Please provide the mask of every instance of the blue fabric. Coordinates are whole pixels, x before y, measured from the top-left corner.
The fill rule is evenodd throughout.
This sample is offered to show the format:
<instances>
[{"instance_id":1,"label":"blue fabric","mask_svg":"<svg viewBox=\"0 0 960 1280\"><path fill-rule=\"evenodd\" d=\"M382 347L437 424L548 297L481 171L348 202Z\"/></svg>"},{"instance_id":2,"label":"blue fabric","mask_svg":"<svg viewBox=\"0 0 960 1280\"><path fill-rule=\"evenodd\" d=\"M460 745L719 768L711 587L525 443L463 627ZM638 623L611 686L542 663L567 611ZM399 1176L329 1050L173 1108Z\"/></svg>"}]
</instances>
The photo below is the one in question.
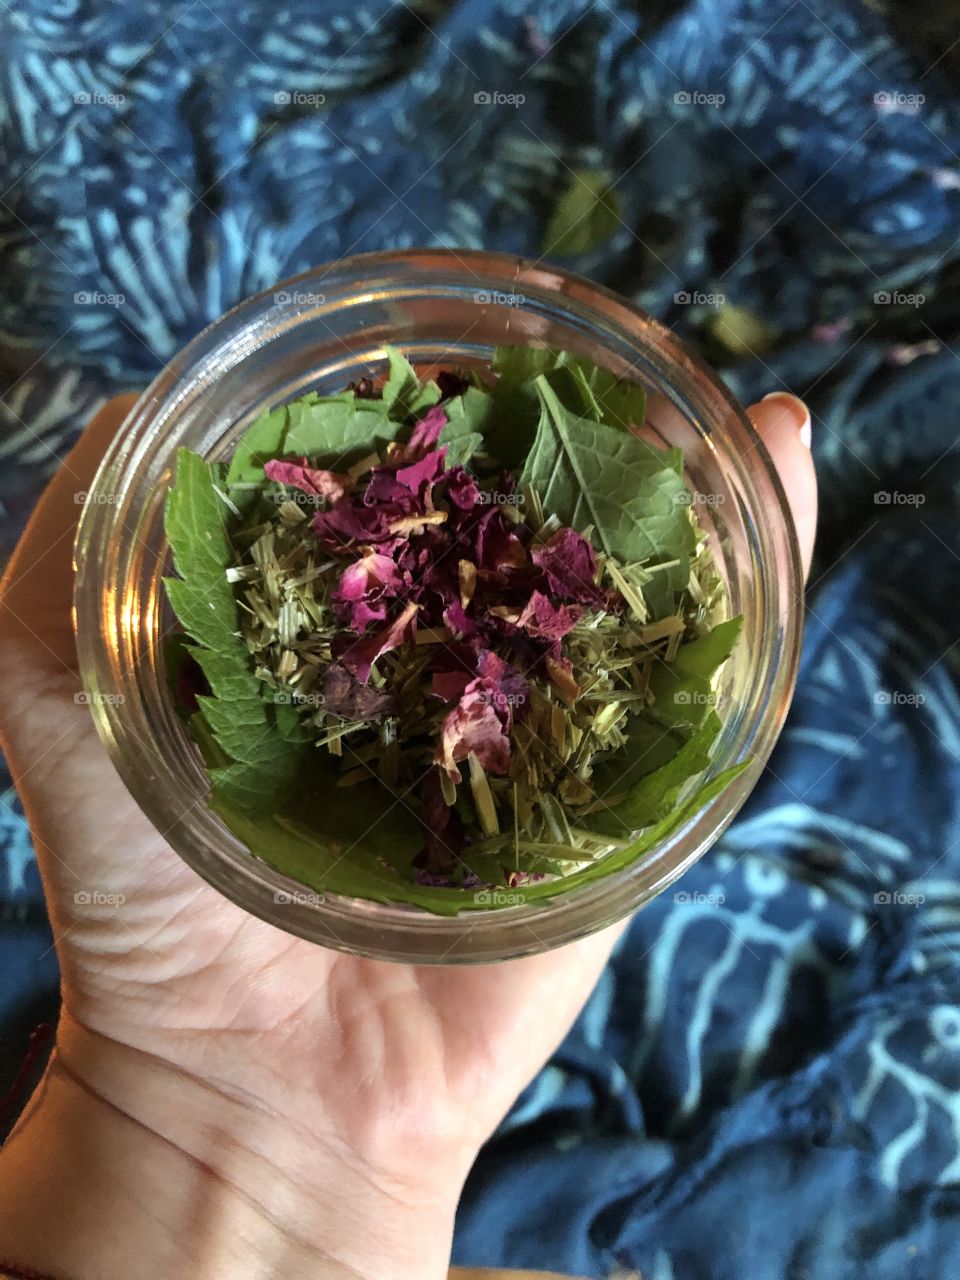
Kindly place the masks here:
<instances>
[{"instance_id":1,"label":"blue fabric","mask_svg":"<svg viewBox=\"0 0 960 1280\"><path fill-rule=\"evenodd\" d=\"M799 693L785 734L742 819L680 884L640 913L575 1030L483 1155L465 1196L456 1243L459 1260L665 1280L924 1280L960 1276L960 720L957 693L960 360L956 352L960 45L937 0L657 0L643 5L469 0L453 6L265 0L119 5L102 0L23 0L0 13L0 334L0 499L6 548L71 438L99 399L142 382L201 326L249 292L344 252L423 244L473 245L538 255L545 222L574 169L609 169L618 183L621 222L612 238L570 264L639 301L697 343L744 399L786 384L809 398L822 491L822 526ZM55 968L22 816L9 792L0 803L0 1017L7 1080L30 1027L54 1002ZM710 302L676 300L681 294L716 294L764 321L748 355L732 355ZM521 106L475 103L475 93L524 94ZM321 109L296 94L324 93Z\"/></svg>"}]
</instances>

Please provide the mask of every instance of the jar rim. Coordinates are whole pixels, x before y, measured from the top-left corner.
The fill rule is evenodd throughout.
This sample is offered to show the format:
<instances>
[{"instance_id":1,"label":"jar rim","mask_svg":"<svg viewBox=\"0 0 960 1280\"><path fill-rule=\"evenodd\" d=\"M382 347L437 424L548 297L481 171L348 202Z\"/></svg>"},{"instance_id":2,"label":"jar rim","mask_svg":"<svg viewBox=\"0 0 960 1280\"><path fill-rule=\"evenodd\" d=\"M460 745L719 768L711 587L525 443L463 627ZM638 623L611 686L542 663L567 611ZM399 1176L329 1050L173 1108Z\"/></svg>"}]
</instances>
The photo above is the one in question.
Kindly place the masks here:
<instances>
[{"instance_id":1,"label":"jar rim","mask_svg":"<svg viewBox=\"0 0 960 1280\"><path fill-rule=\"evenodd\" d=\"M240 302L200 333L167 364L139 398L102 463L83 509L76 544L75 620L81 671L98 731L119 773L142 809L190 866L243 908L295 934L357 953L418 963L497 960L565 944L617 919L665 888L698 859L733 819L758 778L783 724L798 669L802 610L802 574L796 532L779 476L759 436L733 396L707 364L664 324L612 291L574 273L525 258L479 250L413 249L359 254L305 271ZM451 917L331 894L316 902L287 904L279 913L268 895L297 885L245 850L208 809L193 820L173 818L172 768L150 738L157 718L143 699L139 654L155 618L144 626L144 607L156 610L156 597L139 582L145 567L124 551L139 529L134 493L148 482L169 484L169 462L177 426L212 386L226 358L234 369L286 328L301 325L326 306L277 302L278 295L325 297L318 287L324 283L382 300L511 285L612 333L623 334L625 349L633 350L698 409L716 451L735 469L759 549L756 677L744 715L740 756L752 764L652 851L604 878L560 892L555 899ZM107 695L121 686L132 696L119 702ZM716 773L735 759L714 762ZM151 571L162 568L159 553Z\"/></svg>"}]
</instances>

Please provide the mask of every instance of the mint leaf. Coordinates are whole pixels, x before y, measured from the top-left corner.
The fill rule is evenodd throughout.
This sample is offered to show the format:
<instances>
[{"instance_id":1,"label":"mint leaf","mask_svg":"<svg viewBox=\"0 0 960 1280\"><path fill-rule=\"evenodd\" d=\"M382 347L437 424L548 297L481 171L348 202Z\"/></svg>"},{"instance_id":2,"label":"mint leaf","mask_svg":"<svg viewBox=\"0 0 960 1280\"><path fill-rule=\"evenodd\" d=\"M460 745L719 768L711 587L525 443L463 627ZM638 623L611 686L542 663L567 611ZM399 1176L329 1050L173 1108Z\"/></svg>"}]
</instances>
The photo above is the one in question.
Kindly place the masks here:
<instances>
[{"instance_id":1,"label":"mint leaf","mask_svg":"<svg viewBox=\"0 0 960 1280\"><path fill-rule=\"evenodd\" d=\"M709 679L729 657L739 638L744 623L741 615L716 625L702 636L681 646L672 665L676 671L684 675L701 677Z\"/></svg>"},{"instance_id":2,"label":"mint leaf","mask_svg":"<svg viewBox=\"0 0 960 1280\"><path fill-rule=\"evenodd\" d=\"M713 676L732 651L740 632L742 619L738 617L718 624L702 637L681 646L673 664L659 663L650 677L650 690L654 697L654 704L628 721L625 746L613 757L599 762L594 772L593 784L598 796L631 798L637 789L646 786L648 777L673 762L711 719L716 701L711 682Z\"/></svg>"},{"instance_id":3,"label":"mint leaf","mask_svg":"<svg viewBox=\"0 0 960 1280\"><path fill-rule=\"evenodd\" d=\"M225 572L234 559L227 528L228 509L218 490L223 479L220 468L183 448L177 454L176 476L166 504L165 528L178 578L164 580L170 603L186 633L197 643L192 653L207 678L212 694L199 698L201 712L212 740L232 763L212 772L239 803L259 804L295 785L302 748L279 733L274 707L264 700L262 684L253 673L249 652L238 632L237 605ZM202 741L203 736L193 724L193 737Z\"/></svg>"},{"instance_id":4,"label":"mint leaf","mask_svg":"<svg viewBox=\"0 0 960 1280\"><path fill-rule=\"evenodd\" d=\"M258 417L239 439L226 473L225 483L230 490L231 500L242 509L252 506L257 497L257 487L264 482L263 466L266 461L281 456L284 451L284 442L290 419L288 407L282 406Z\"/></svg>"},{"instance_id":5,"label":"mint leaf","mask_svg":"<svg viewBox=\"0 0 960 1280\"><path fill-rule=\"evenodd\" d=\"M465 465L473 454L485 448L485 433L494 410L494 402L489 394L475 387L469 387L462 396L457 396L446 402L442 406L447 415L448 421L441 434L439 443L447 447L447 466Z\"/></svg>"},{"instance_id":6,"label":"mint leaf","mask_svg":"<svg viewBox=\"0 0 960 1280\"><path fill-rule=\"evenodd\" d=\"M575 415L564 408L546 377L540 374L536 384L543 408L537 433L519 482L536 486L544 509L575 529L595 528L595 539L606 553L623 562L678 561L674 581L681 590L686 584L695 536L687 511L687 489L677 471L676 451L662 451L627 432L612 432L605 424Z\"/></svg>"},{"instance_id":7,"label":"mint leaf","mask_svg":"<svg viewBox=\"0 0 960 1280\"><path fill-rule=\"evenodd\" d=\"M314 463L336 469L342 469L379 446L397 438L404 428L402 422L392 421L382 400L358 398L351 393L343 396L316 397L307 402L300 401L290 406L290 426L286 435L284 453L307 457Z\"/></svg>"},{"instance_id":8,"label":"mint leaf","mask_svg":"<svg viewBox=\"0 0 960 1280\"><path fill-rule=\"evenodd\" d=\"M630 865L654 849L694 817L751 765L752 761L747 760L730 767L698 789L680 805L630 843L595 864L565 877L562 881L523 886L524 902L536 901L558 897L570 890L602 879Z\"/></svg>"},{"instance_id":9,"label":"mint leaf","mask_svg":"<svg viewBox=\"0 0 960 1280\"><path fill-rule=\"evenodd\" d=\"M428 408L440 399L439 385L432 381L422 385L408 359L394 347L387 345L386 349L389 365L389 377L383 388L382 397L391 418L401 421Z\"/></svg>"},{"instance_id":10,"label":"mint leaf","mask_svg":"<svg viewBox=\"0 0 960 1280\"><path fill-rule=\"evenodd\" d=\"M611 183L611 175L605 171L584 170L573 174L572 182L560 198L545 230L541 250L544 255L574 255L588 252L605 244L615 233L621 224L619 195Z\"/></svg>"},{"instance_id":11,"label":"mint leaf","mask_svg":"<svg viewBox=\"0 0 960 1280\"><path fill-rule=\"evenodd\" d=\"M276 813L253 811L254 806L235 803L236 787L215 786L210 806L255 856L308 888L386 903L407 903L438 915L455 916L462 911L481 909L486 906L467 891L416 885L411 876L411 863L423 844L422 830L407 807L384 787L373 781L349 788L336 787L336 775L319 759L323 788L300 794L295 808ZM323 834L314 829L318 814L323 820Z\"/></svg>"}]
</instances>

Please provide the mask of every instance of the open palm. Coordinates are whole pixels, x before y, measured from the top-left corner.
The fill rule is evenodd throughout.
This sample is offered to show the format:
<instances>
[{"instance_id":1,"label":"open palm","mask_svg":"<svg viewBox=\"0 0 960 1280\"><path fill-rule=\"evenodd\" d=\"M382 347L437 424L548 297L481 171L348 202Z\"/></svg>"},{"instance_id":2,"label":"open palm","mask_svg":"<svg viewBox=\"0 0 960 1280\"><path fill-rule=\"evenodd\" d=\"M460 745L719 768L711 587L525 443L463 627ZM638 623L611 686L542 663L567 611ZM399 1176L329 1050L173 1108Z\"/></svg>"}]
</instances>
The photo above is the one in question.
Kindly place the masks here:
<instances>
[{"instance_id":1,"label":"open palm","mask_svg":"<svg viewBox=\"0 0 960 1280\"><path fill-rule=\"evenodd\" d=\"M3 602L0 701L8 757L31 822L62 967L64 1014L60 1052L75 1052L78 1072L101 1060L92 1043L138 1054L297 1130L307 1142L335 1142L397 1175L438 1132L463 1158L461 1177L478 1147L568 1029L605 963L616 929L547 954L493 966L441 968L389 964L342 955L286 935L224 900L180 861L125 791L97 738L88 710L81 702L71 622L72 544L79 507L73 495L89 489L98 461L133 401L124 396L101 410L46 491L8 571ZM777 401L765 401L753 411L788 485L808 559L815 505L811 461L793 425L779 421ZM105 1094L113 1087L108 1070L93 1086Z\"/></svg>"}]
</instances>

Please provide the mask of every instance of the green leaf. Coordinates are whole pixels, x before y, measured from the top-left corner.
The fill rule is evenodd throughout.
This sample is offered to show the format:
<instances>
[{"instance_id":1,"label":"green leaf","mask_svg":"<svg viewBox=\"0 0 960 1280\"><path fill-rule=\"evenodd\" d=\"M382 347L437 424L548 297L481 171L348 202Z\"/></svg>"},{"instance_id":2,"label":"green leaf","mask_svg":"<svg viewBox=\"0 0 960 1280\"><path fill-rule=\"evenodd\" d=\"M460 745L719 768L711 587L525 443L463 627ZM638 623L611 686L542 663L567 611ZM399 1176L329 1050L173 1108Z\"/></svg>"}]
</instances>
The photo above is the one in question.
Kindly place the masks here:
<instances>
[{"instance_id":1,"label":"green leaf","mask_svg":"<svg viewBox=\"0 0 960 1280\"><path fill-rule=\"evenodd\" d=\"M714 712L708 711L697 728L669 760L637 781L623 800L590 816L590 828L619 837L644 829L659 821L673 809L679 791L690 779L703 771L709 763L712 746L721 728L721 722Z\"/></svg>"},{"instance_id":2,"label":"green leaf","mask_svg":"<svg viewBox=\"0 0 960 1280\"><path fill-rule=\"evenodd\" d=\"M404 429L402 422L390 420L385 402L378 399L357 398L351 394L345 396L317 397L307 402L296 402L290 406L290 426L285 439L285 453L305 456L315 463L335 469L343 469L364 455L398 437Z\"/></svg>"},{"instance_id":3,"label":"green leaf","mask_svg":"<svg viewBox=\"0 0 960 1280\"><path fill-rule=\"evenodd\" d=\"M511 386L520 383L532 381L539 375L547 372L557 367L563 357L563 353L554 348L525 346L498 346L495 352L491 364L493 371L498 374L500 383Z\"/></svg>"},{"instance_id":4,"label":"green leaf","mask_svg":"<svg viewBox=\"0 0 960 1280\"><path fill-rule=\"evenodd\" d=\"M623 562L678 561L675 580L681 590L689 574L689 557L695 545L695 533L687 514L687 492L672 451L662 451L631 434L611 431L605 424L573 415L562 406L548 380L542 374L536 381L543 408L537 434L521 474L520 485L533 484L539 492L544 511L557 515L561 522L581 530L593 525L596 540L608 554Z\"/></svg>"},{"instance_id":5,"label":"green leaf","mask_svg":"<svg viewBox=\"0 0 960 1280\"><path fill-rule=\"evenodd\" d=\"M335 775L322 760L316 761L323 786L300 795L294 805L279 813L257 812L254 804L237 805L235 786L215 785L210 806L256 857L310 889L386 903L405 903L445 917L489 907L468 891L417 885L411 877L411 862L422 847L422 830L406 805L375 781L348 788L337 787ZM316 831L314 824L320 814L324 832Z\"/></svg>"},{"instance_id":6,"label":"green leaf","mask_svg":"<svg viewBox=\"0 0 960 1280\"><path fill-rule=\"evenodd\" d=\"M389 365L389 377L383 388L382 397L391 418L401 421L428 408L440 399L439 385L432 381L422 385L408 359L394 347L387 345L386 349Z\"/></svg>"},{"instance_id":7,"label":"green leaf","mask_svg":"<svg viewBox=\"0 0 960 1280\"><path fill-rule=\"evenodd\" d=\"M681 674L709 679L730 656L739 638L744 623L741 615L716 625L702 636L681 646L672 665Z\"/></svg>"},{"instance_id":8,"label":"green leaf","mask_svg":"<svg viewBox=\"0 0 960 1280\"><path fill-rule=\"evenodd\" d=\"M654 704L629 720L626 729L627 743L613 758L599 762L594 773L594 787L600 797L630 795L650 775L673 761L713 717L716 700L711 681L713 675L729 656L739 635L742 619L736 618L719 624L702 637L681 646L673 664L660 663L651 674L650 689L654 697Z\"/></svg>"},{"instance_id":9,"label":"green leaf","mask_svg":"<svg viewBox=\"0 0 960 1280\"><path fill-rule=\"evenodd\" d=\"M206 728L219 749L232 762L214 775L226 775L225 786L234 789L239 803L272 801L286 789L295 786L303 747L284 738L278 730L275 708L264 700L264 687L254 674L249 653L239 633L236 601L225 571L235 560L228 534L228 508L217 490L222 479L219 468L186 449L178 450L175 482L165 506L165 528L179 578L165 580L169 601L186 633L197 643L191 652L208 680L212 695L199 699ZM203 740L196 723L192 725L194 740Z\"/></svg>"},{"instance_id":10,"label":"green leaf","mask_svg":"<svg viewBox=\"0 0 960 1280\"><path fill-rule=\"evenodd\" d=\"M465 465L472 455L485 448L485 434L494 410L494 402L489 394L475 387L469 387L464 394L448 401L443 405L448 421L441 434L439 443L447 447L447 466Z\"/></svg>"},{"instance_id":11,"label":"green leaf","mask_svg":"<svg viewBox=\"0 0 960 1280\"><path fill-rule=\"evenodd\" d=\"M257 498L257 490L264 480L263 465L268 460L281 456L284 451L284 442L290 419L288 407L282 406L258 417L244 433L238 441L226 474L226 484L230 491L231 500L243 510L254 504Z\"/></svg>"},{"instance_id":12,"label":"green leaf","mask_svg":"<svg viewBox=\"0 0 960 1280\"><path fill-rule=\"evenodd\" d=\"M752 761L747 760L734 765L703 785L680 805L633 841L595 864L566 877L563 881L523 886L524 902L531 902L560 897L568 891L602 879L630 865L653 850L694 817L751 765Z\"/></svg>"},{"instance_id":13,"label":"green leaf","mask_svg":"<svg viewBox=\"0 0 960 1280\"><path fill-rule=\"evenodd\" d=\"M582 170L574 174L570 185L560 198L546 228L541 249L542 254L567 256L589 252L605 244L621 225L619 195L611 183L610 174L605 171Z\"/></svg>"}]
</instances>

